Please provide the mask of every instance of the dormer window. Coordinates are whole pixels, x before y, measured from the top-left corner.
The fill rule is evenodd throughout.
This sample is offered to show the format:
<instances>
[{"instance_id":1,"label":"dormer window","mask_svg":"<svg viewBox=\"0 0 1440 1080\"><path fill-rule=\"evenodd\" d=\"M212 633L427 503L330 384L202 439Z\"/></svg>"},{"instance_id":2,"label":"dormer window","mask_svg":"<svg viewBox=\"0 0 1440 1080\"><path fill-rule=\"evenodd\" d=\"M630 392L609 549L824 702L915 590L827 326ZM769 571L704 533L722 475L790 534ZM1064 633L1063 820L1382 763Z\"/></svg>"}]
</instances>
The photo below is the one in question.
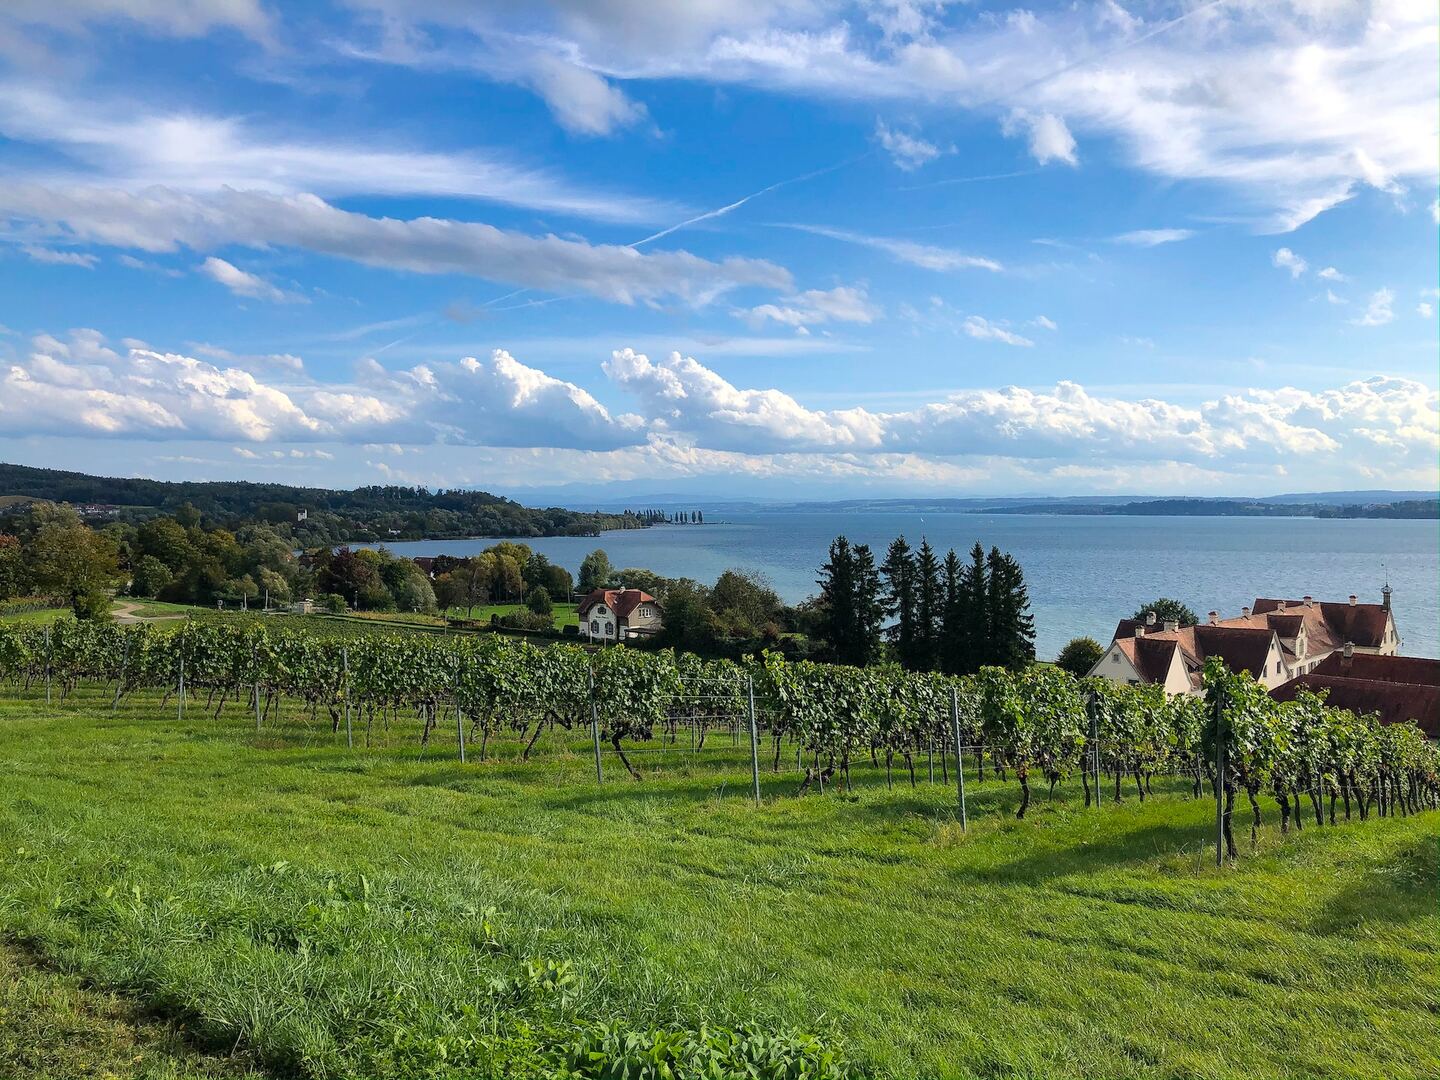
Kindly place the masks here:
<instances>
[{"instance_id":1,"label":"dormer window","mask_svg":"<svg viewBox=\"0 0 1440 1080\"><path fill-rule=\"evenodd\" d=\"M601 604L596 606L596 610L597 614L602 615L606 615L606 610L605 605Z\"/></svg>"}]
</instances>

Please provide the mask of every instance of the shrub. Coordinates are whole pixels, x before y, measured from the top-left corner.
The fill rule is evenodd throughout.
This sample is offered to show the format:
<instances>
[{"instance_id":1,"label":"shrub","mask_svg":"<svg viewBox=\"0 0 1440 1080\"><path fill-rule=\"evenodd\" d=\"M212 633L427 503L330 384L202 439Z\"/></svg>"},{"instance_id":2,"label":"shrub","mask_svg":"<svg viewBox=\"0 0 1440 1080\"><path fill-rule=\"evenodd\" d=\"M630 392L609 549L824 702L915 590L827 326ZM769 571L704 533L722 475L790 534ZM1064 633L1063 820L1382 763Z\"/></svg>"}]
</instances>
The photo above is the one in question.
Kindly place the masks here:
<instances>
[{"instance_id":1,"label":"shrub","mask_svg":"<svg viewBox=\"0 0 1440 1080\"><path fill-rule=\"evenodd\" d=\"M543 586L537 586L531 590L526 599L526 605L531 613L542 616L551 616L553 612L553 605L551 596L547 588Z\"/></svg>"},{"instance_id":2,"label":"shrub","mask_svg":"<svg viewBox=\"0 0 1440 1080\"><path fill-rule=\"evenodd\" d=\"M512 612L493 617L492 622L499 626L530 631L554 631L554 620L553 615L545 614L538 614L529 610Z\"/></svg>"},{"instance_id":3,"label":"shrub","mask_svg":"<svg viewBox=\"0 0 1440 1080\"><path fill-rule=\"evenodd\" d=\"M1095 639L1088 637L1078 637L1072 639L1063 647L1056 660L1057 666L1078 678L1085 677L1104 654L1104 649Z\"/></svg>"}]
</instances>

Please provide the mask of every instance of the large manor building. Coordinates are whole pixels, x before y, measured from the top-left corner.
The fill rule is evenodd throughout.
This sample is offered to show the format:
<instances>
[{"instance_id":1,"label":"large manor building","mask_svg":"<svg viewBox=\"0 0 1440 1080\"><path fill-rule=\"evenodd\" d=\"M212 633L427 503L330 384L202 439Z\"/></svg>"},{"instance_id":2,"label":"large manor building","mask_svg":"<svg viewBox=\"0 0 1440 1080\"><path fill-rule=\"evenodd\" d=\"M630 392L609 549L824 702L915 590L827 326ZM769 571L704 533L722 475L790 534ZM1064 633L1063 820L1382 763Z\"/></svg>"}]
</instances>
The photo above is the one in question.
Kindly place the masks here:
<instances>
[{"instance_id":1,"label":"large manor building","mask_svg":"<svg viewBox=\"0 0 1440 1080\"><path fill-rule=\"evenodd\" d=\"M1153 611L1143 620L1121 619L1109 646L1089 674L1131 684L1159 683L1170 693L1199 693L1206 658L1218 655L1232 670L1247 672L1269 690L1312 671L1328 657L1341 652L1389 656L1397 653L1400 643L1391 608L1391 589L1385 586L1380 604L1362 604L1354 594L1344 603L1315 601L1310 595L1298 600L1260 598L1234 618L1221 619L1216 611L1209 612L1207 623L1191 626L1157 622Z\"/></svg>"}]
</instances>

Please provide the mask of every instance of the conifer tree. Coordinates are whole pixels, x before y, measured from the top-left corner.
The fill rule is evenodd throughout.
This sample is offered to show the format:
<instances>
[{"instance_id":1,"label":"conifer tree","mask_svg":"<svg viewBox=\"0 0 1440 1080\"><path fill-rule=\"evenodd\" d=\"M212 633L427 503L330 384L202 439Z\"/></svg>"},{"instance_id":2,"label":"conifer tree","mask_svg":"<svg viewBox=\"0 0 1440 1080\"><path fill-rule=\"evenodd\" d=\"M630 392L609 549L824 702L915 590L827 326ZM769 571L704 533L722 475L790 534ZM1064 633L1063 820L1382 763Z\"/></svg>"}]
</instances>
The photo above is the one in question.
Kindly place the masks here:
<instances>
[{"instance_id":1,"label":"conifer tree","mask_svg":"<svg viewBox=\"0 0 1440 1080\"><path fill-rule=\"evenodd\" d=\"M985 653L987 663L1018 670L1033 662L1035 655L1034 617L1029 614L1028 593L1019 564L1008 554L1001 553L998 548L992 547L987 560L988 582L987 594L988 647Z\"/></svg>"},{"instance_id":2,"label":"conifer tree","mask_svg":"<svg viewBox=\"0 0 1440 1080\"><path fill-rule=\"evenodd\" d=\"M927 541L923 539L915 563L916 613L915 637L918 662L915 666L922 670L935 670L939 667L944 603L944 596L939 559Z\"/></svg>"},{"instance_id":3,"label":"conifer tree","mask_svg":"<svg viewBox=\"0 0 1440 1080\"><path fill-rule=\"evenodd\" d=\"M896 619L888 634L899 664L908 669L921 668L916 629L917 600L916 565L912 551L902 534L891 543L881 570L885 584L886 613Z\"/></svg>"},{"instance_id":4,"label":"conifer tree","mask_svg":"<svg viewBox=\"0 0 1440 1080\"><path fill-rule=\"evenodd\" d=\"M960 663L961 616L962 608L960 593L963 568L953 548L948 551L943 564L943 604L938 661L938 668L947 674L958 674L962 669Z\"/></svg>"}]
</instances>

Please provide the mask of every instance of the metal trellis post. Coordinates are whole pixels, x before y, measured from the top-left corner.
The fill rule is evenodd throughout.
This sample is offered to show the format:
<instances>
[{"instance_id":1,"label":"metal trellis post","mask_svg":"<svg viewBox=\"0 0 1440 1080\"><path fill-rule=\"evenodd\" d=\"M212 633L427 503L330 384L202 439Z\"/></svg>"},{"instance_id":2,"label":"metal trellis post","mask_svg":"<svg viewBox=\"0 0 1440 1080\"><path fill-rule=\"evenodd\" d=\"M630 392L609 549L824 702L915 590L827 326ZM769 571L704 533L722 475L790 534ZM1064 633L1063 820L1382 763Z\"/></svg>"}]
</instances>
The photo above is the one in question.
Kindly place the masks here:
<instances>
[{"instance_id":1,"label":"metal trellis post","mask_svg":"<svg viewBox=\"0 0 1440 1080\"><path fill-rule=\"evenodd\" d=\"M753 683L753 676L747 676L747 685L748 713L752 767L752 782L754 799L758 806L761 802L758 751L758 735Z\"/></svg>"},{"instance_id":2,"label":"metal trellis post","mask_svg":"<svg viewBox=\"0 0 1440 1080\"><path fill-rule=\"evenodd\" d=\"M1223 726L1223 690L1217 686L1215 702L1215 715L1216 805L1216 857L1217 867L1224 866L1224 828L1225 752Z\"/></svg>"},{"instance_id":3,"label":"metal trellis post","mask_svg":"<svg viewBox=\"0 0 1440 1080\"><path fill-rule=\"evenodd\" d=\"M597 783L603 783L603 777L598 722L598 707L595 695L595 682L592 668L588 674L588 683L591 711L592 738L597 779Z\"/></svg>"},{"instance_id":4,"label":"metal trellis post","mask_svg":"<svg viewBox=\"0 0 1440 1080\"><path fill-rule=\"evenodd\" d=\"M353 750L353 734L348 673L348 649L342 645L341 655L342 659L342 670L347 748ZM462 745L462 761L463 759L463 743Z\"/></svg>"},{"instance_id":5,"label":"metal trellis post","mask_svg":"<svg viewBox=\"0 0 1440 1080\"><path fill-rule=\"evenodd\" d=\"M958 689L952 686L951 701L951 712L952 730L956 748L956 768L958 800L961 818L962 831L968 831L968 820L966 804L963 760L958 709Z\"/></svg>"},{"instance_id":6,"label":"metal trellis post","mask_svg":"<svg viewBox=\"0 0 1440 1080\"><path fill-rule=\"evenodd\" d=\"M51 684L52 652L51 627L47 626L45 632L46 657L45 670L46 705L51 705Z\"/></svg>"}]
</instances>

